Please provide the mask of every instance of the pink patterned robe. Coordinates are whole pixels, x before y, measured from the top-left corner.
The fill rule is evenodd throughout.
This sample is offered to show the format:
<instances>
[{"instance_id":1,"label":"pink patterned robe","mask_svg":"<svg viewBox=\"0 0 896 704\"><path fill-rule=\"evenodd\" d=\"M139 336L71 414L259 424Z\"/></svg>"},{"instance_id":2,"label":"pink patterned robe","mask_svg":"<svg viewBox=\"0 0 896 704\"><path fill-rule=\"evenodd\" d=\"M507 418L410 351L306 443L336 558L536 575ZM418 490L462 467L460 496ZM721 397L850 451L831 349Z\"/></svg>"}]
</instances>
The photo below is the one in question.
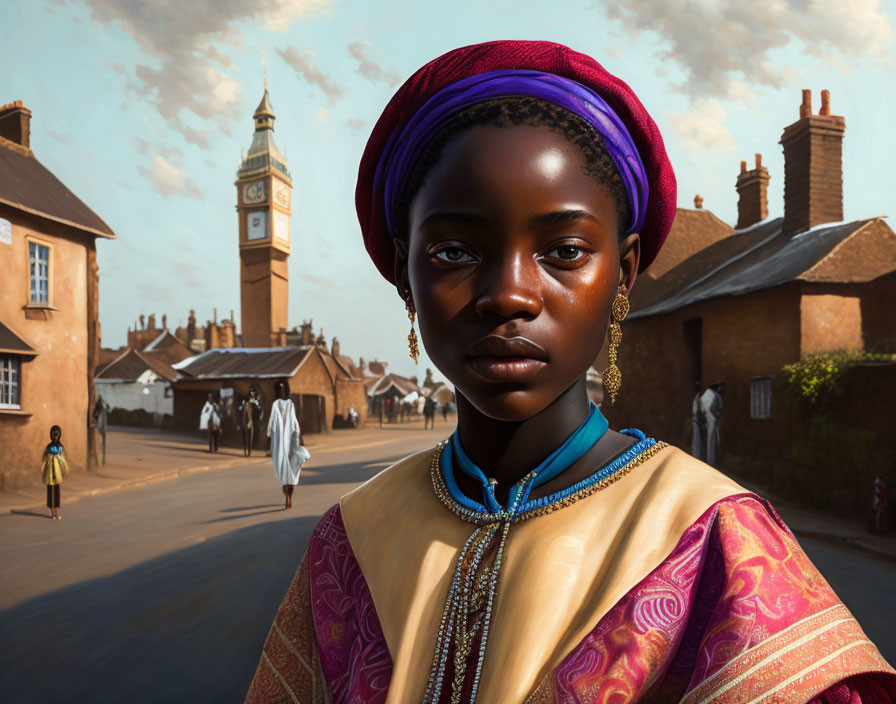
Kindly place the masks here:
<instances>
[{"instance_id":1,"label":"pink patterned robe","mask_svg":"<svg viewBox=\"0 0 896 704\"><path fill-rule=\"evenodd\" d=\"M754 494L743 493L715 502L685 531L669 555L610 609L559 666L550 671L524 701L528 704L654 702L681 702L685 704L777 702L824 704L880 704L896 701L896 675L812 564L771 506ZM339 505L326 512L315 530L307 552L274 621L246 701L255 702L386 702L394 667L370 591L349 542Z\"/></svg>"}]
</instances>

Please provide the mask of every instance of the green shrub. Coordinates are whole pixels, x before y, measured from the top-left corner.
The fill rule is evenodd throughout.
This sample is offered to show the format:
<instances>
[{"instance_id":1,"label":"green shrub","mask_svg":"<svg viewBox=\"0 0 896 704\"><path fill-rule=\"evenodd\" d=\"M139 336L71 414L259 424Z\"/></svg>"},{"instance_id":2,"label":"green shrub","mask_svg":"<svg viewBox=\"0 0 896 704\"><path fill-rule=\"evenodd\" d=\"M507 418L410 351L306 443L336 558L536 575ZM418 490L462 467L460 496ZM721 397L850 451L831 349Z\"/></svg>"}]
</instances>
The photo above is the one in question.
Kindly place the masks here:
<instances>
[{"instance_id":1,"label":"green shrub","mask_svg":"<svg viewBox=\"0 0 896 704\"><path fill-rule=\"evenodd\" d=\"M872 362L887 362L896 361L896 354L867 352L863 351L838 350L807 355L798 362L784 365L780 374L785 387L790 395L812 407L824 407L841 394L843 390L843 381L848 370L858 364Z\"/></svg>"}]
</instances>

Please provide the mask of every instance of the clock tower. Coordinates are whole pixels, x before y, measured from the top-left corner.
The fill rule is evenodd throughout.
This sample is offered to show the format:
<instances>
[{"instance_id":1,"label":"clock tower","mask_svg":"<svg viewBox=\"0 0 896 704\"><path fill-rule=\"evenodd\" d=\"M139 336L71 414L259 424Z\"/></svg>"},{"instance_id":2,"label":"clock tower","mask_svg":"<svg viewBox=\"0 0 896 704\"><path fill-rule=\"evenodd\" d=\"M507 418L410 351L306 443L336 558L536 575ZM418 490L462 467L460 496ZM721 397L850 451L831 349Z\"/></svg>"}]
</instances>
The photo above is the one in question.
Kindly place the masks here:
<instances>
[{"instance_id":1,"label":"clock tower","mask_svg":"<svg viewBox=\"0 0 896 704\"><path fill-rule=\"evenodd\" d=\"M238 171L236 180L240 262L242 343L244 347L284 346L288 315L288 257L290 253L290 226L292 182L285 159L278 149L273 138L274 115L266 88L263 97L254 114L255 131L250 148Z\"/></svg>"}]
</instances>

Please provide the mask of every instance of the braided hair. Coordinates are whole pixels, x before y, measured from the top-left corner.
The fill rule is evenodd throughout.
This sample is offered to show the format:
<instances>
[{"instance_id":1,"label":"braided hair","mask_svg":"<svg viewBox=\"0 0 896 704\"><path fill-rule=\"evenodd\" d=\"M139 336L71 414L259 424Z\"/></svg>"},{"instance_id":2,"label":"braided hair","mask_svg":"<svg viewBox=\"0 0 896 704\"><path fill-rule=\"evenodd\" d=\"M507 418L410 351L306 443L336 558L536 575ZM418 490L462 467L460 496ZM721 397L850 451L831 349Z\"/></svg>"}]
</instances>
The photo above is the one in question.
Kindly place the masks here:
<instances>
[{"instance_id":1,"label":"braided hair","mask_svg":"<svg viewBox=\"0 0 896 704\"><path fill-rule=\"evenodd\" d=\"M396 226L398 237L407 240L410 208L414 198L423 186L429 173L441 157L447 145L464 131L475 126L513 127L520 126L545 127L562 136L582 152L585 162L585 173L599 184L608 188L616 204L616 210L621 236L631 219L631 210L626 189L616 166L600 135L583 119L571 111L543 99L522 96L494 99L474 104L453 115L436 135L424 148L410 171L397 201Z\"/></svg>"}]
</instances>

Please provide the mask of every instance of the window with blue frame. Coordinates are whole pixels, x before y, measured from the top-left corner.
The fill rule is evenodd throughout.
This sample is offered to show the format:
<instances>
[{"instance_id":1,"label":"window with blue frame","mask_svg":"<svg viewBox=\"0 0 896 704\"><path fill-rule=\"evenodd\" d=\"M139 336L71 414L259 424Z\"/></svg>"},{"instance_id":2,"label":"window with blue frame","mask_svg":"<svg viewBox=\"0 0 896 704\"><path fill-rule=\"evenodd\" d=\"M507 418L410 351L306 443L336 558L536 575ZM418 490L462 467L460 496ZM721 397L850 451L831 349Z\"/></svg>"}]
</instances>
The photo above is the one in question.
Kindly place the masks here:
<instances>
[{"instance_id":1,"label":"window with blue frame","mask_svg":"<svg viewBox=\"0 0 896 704\"><path fill-rule=\"evenodd\" d=\"M0 408L20 408L20 390L21 386L20 377L20 361L18 355L10 355L0 355Z\"/></svg>"},{"instance_id":2,"label":"window with blue frame","mask_svg":"<svg viewBox=\"0 0 896 704\"><path fill-rule=\"evenodd\" d=\"M49 247L40 244L32 241L29 245L30 279L30 303L49 305Z\"/></svg>"}]
</instances>

